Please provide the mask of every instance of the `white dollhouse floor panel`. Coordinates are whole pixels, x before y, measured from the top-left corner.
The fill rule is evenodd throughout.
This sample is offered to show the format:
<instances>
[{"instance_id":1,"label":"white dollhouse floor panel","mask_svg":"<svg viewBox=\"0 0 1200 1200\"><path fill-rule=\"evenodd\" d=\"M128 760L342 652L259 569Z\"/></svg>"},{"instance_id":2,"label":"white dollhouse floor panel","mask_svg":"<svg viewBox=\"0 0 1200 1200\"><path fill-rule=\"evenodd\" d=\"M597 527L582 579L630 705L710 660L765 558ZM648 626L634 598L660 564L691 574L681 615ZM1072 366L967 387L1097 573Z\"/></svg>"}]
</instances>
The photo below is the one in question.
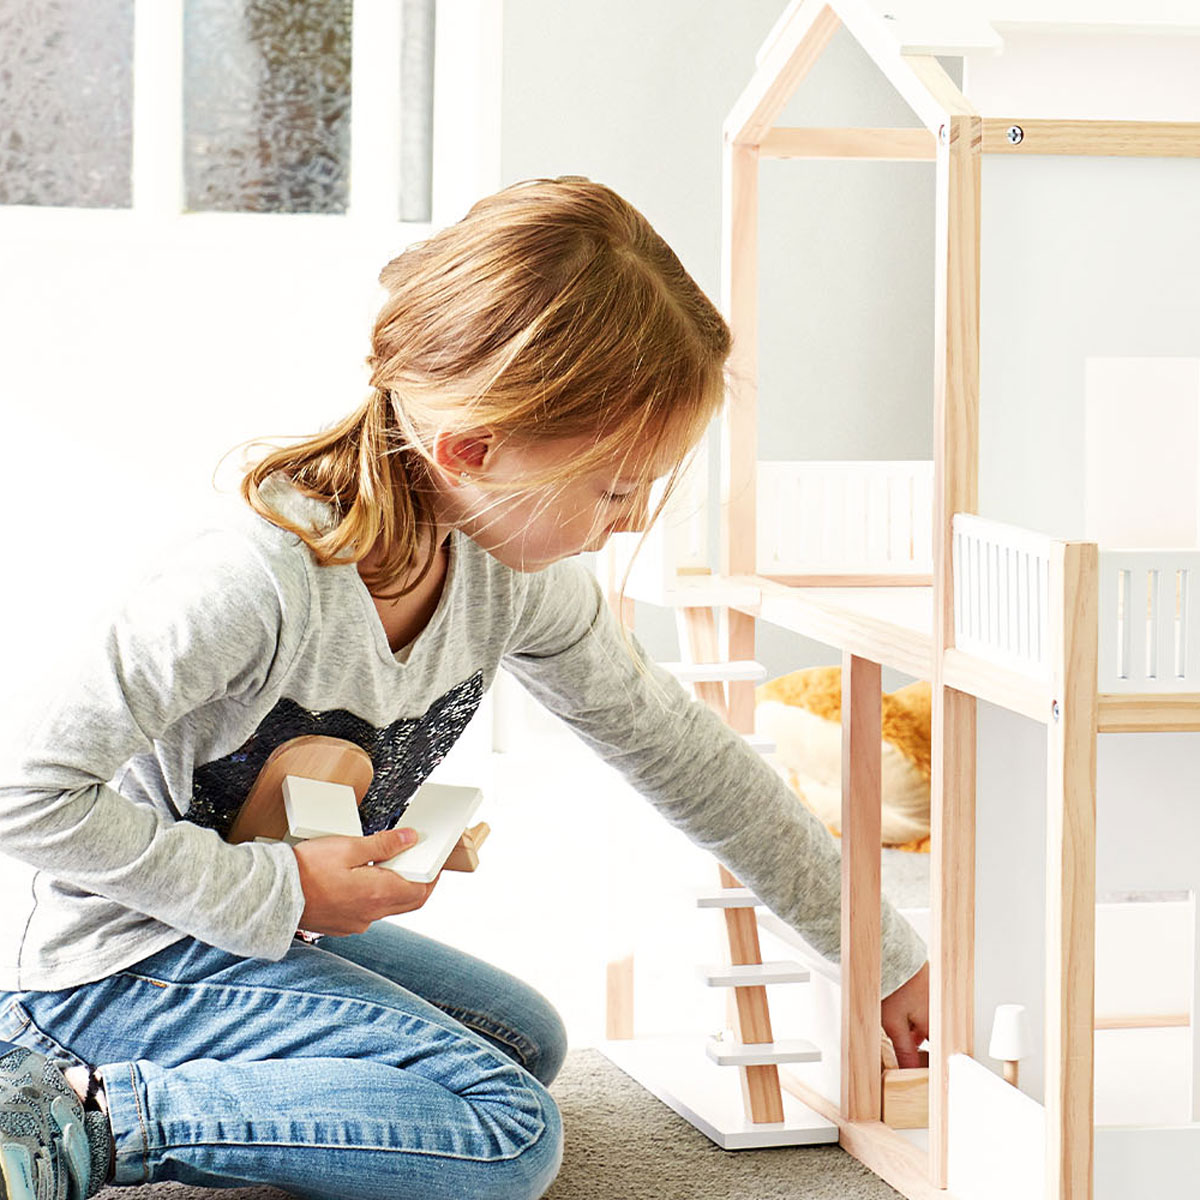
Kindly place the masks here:
<instances>
[{"instance_id":1,"label":"white dollhouse floor panel","mask_svg":"<svg viewBox=\"0 0 1200 1200\"><path fill-rule=\"evenodd\" d=\"M1180 1125L1191 1121L1190 1102L1191 1031L1188 1027L1097 1031L1095 1041L1095 1121L1098 1126L1138 1125L1145 1126Z\"/></svg>"},{"instance_id":2,"label":"white dollhouse floor panel","mask_svg":"<svg viewBox=\"0 0 1200 1200\"><path fill-rule=\"evenodd\" d=\"M924 586L898 587L789 587L771 580L758 579L762 595L752 611L759 620L867 658L919 678L928 678L932 670L933 626L932 588Z\"/></svg>"},{"instance_id":3,"label":"white dollhouse floor panel","mask_svg":"<svg viewBox=\"0 0 1200 1200\"><path fill-rule=\"evenodd\" d=\"M680 1036L602 1042L598 1048L616 1065L723 1149L730 1150L837 1143L839 1129L789 1094L783 1093L785 1120L779 1123L754 1124L745 1115L737 1069L717 1066L704 1053L704 1038Z\"/></svg>"},{"instance_id":4,"label":"white dollhouse floor panel","mask_svg":"<svg viewBox=\"0 0 1200 1200\"><path fill-rule=\"evenodd\" d=\"M854 614L866 616L930 636L932 628L932 588L914 586L905 587L805 588L802 593L809 599Z\"/></svg>"}]
</instances>

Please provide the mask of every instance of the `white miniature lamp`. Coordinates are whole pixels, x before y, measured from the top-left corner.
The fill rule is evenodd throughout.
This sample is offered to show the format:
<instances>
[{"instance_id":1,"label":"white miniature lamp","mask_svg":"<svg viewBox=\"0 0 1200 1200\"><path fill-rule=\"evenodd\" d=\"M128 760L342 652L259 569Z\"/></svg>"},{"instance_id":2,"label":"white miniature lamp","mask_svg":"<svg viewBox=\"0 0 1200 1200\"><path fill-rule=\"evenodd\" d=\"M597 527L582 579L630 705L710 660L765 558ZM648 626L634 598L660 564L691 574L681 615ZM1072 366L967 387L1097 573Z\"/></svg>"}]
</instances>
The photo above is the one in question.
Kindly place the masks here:
<instances>
[{"instance_id":1,"label":"white miniature lamp","mask_svg":"<svg viewBox=\"0 0 1200 1200\"><path fill-rule=\"evenodd\" d=\"M1019 1060L1029 1054L1029 1040L1025 1006L1017 1004L1003 1004L996 1007L988 1053L991 1058L999 1060L1003 1063L1003 1074L1006 1081L1014 1086L1018 1086Z\"/></svg>"}]
</instances>

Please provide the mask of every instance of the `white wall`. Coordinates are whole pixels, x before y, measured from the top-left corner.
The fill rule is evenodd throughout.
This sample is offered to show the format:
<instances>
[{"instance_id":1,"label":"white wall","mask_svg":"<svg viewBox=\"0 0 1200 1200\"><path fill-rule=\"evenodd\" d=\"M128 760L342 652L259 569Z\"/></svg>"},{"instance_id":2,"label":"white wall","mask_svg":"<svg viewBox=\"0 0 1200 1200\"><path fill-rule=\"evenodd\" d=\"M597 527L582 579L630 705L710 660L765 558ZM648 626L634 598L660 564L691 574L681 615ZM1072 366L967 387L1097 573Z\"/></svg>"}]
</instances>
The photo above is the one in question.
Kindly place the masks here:
<instances>
[{"instance_id":1,"label":"white wall","mask_svg":"<svg viewBox=\"0 0 1200 1200\"><path fill-rule=\"evenodd\" d=\"M185 237L161 235L136 227L126 214L102 213L70 226L48 212L40 222L0 225L0 380L5 418L4 465L14 552L6 556L0 602L0 647L8 683L0 700L6 711L22 706L22 679L39 676L85 624L106 609L150 560L155 548L201 517L214 501L213 474L222 456L246 439L311 432L352 408L366 392L365 356L377 294L376 271L404 242L397 232L390 246L338 236L332 223L315 227L302 243L278 237L279 226L209 222Z\"/></svg>"}]
</instances>

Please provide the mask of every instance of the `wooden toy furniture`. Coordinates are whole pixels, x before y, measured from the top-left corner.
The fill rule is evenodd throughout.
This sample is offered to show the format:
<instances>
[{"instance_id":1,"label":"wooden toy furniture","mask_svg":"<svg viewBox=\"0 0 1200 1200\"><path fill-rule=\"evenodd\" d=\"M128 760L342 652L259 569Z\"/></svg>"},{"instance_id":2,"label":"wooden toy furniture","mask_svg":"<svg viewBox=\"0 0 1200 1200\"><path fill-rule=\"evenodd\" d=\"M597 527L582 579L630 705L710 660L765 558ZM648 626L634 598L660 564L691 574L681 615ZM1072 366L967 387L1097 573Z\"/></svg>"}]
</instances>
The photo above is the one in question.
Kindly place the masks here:
<instances>
[{"instance_id":1,"label":"wooden toy furniture","mask_svg":"<svg viewBox=\"0 0 1200 1200\"><path fill-rule=\"evenodd\" d=\"M228 834L228 840L236 844L262 837L281 840L288 834L288 822L283 793L284 779L289 775L315 780L342 783L352 786L357 802L361 802L373 778L373 766L369 755L360 747L346 740L318 735L304 735L283 743L272 752L261 769Z\"/></svg>"},{"instance_id":2,"label":"wooden toy furniture","mask_svg":"<svg viewBox=\"0 0 1200 1200\"><path fill-rule=\"evenodd\" d=\"M1098 1129L1093 1124L1097 735L1200 729L1200 644L1196 486L1197 435L1160 427L1156 462L1141 489L1104 509L1108 494L1126 487L1138 430L1166 388L1178 387L1179 411L1200 414L1200 301L1185 281L1200 278L1200 14L1185 6L1063 3L795 0L781 17L724 128L723 306L734 332L733 379L722 426L719 566L708 562L703 461L628 572L629 543L616 545L608 576L627 596L681 610L688 630L724 629L699 660L753 661L756 623L763 620L843 652L843 958L838 970L811 963L812 984L835 990L841 1020L805 1032L822 1052L822 1065L776 1065L782 1088L836 1128L841 1144L910 1200L950 1195L962 1200L1122 1200L1189 1193L1200 1165L1200 1038L1191 1038L1193 1119L1174 1128ZM931 163L935 186L933 461L928 463L761 463L757 461L758 194L760 162L768 158ZM933 684L932 856L929 945L932 979L927 1138L886 1125L879 1051L879 705L881 665ZM1041 1098L1009 1085L989 1065L977 1037L976 908L976 738L1002 714L1017 714L1041 731L1045 755L1043 1030L1021 1072ZM779 113L840 30L852 38L916 115L914 128L777 128ZM1190 542L1160 521L1135 549L1095 528L1162 487L1190 487ZM664 1065L635 1038L613 1051L617 1062L687 1113L701 1105L655 1075ZM1150 355L1119 410L1109 467L1097 471L1114 382L1136 354ZM753 683L731 678L712 685L735 730L753 730ZM614 1012L629 1012L629 965L613 984ZM772 1123L750 1104L747 1119L768 1145ZM1176 384L1156 379L1166 355L1181 358ZM759 911L758 927L787 939L782 923ZM962 58L962 85L947 71L947 58Z\"/></svg>"},{"instance_id":3,"label":"wooden toy furniture","mask_svg":"<svg viewBox=\"0 0 1200 1200\"><path fill-rule=\"evenodd\" d=\"M238 843L264 838L282 841L288 834L288 821L284 793L284 781L288 777L344 784L352 787L357 803L361 803L373 778L373 767L370 756L359 746L347 740L319 735L304 735L282 743L268 757L231 827L227 840ZM465 831L445 862L444 869L466 872L474 871L479 866L479 851L490 832L490 826L480 821Z\"/></svg>"}]
</instances>

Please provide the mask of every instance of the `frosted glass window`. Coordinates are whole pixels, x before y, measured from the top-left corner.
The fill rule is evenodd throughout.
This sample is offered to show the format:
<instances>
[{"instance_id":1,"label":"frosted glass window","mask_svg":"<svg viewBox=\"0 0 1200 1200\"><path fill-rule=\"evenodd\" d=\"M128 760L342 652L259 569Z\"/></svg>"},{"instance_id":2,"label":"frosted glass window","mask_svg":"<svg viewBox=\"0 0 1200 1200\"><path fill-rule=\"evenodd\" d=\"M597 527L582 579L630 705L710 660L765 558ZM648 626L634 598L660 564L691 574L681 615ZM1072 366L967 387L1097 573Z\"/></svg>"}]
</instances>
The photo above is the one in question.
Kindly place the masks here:
<instances>
[{"instance_id":1,"label":"frosted glass window","mask_svg":"<svg viewBox=\"0 0 1200 1200\"><path fill-rule=\"evenodd\" d=\"M0 204L115 208L131 205L133 0L0 0Z\"/></svg>"},{"instance_id":2,"label":"frosted glass window","mask_svg":"<svg viewBox=\"0 0 1200 1200\"><path fill-rule=\"evenodd\" d=\"M186 0L184 39L184 138L186 206L193 210L344 213L347 205L350 149L352 0Z\"/></svg>"}]
</instances>

